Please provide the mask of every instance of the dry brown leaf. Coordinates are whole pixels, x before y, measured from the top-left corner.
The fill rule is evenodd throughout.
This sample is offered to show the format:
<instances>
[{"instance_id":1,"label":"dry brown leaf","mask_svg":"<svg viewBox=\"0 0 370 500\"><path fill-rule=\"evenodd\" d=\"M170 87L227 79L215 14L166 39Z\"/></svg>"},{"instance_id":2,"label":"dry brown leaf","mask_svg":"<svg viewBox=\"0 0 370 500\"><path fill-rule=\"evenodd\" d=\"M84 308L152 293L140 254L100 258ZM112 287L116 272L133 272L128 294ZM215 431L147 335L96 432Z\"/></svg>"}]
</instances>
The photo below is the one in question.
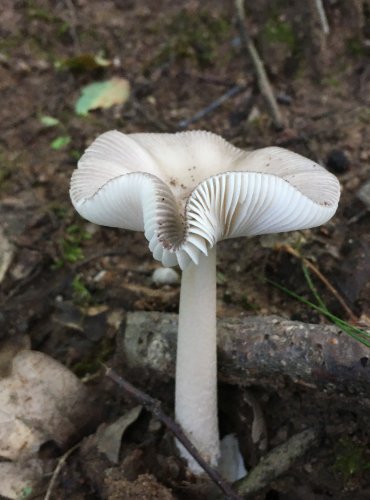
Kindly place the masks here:
<instances>
[{"instance_id":1,"label":"dry brown leaf","mask_svg":"<svg viewBox=\"0 0 370 500\"><path fill-rule=\"evenodd\" d=\"M22 350L13 359L11 374L0 380L0 457L12 460L29 457L35 454L43 443L50 440L55 441L59 446L63 446L83 422L82 416L86 411L86 400L87 392L85 387L76 376L61 364L45 354L36 351Z\"/></svg>"},{"instance_id":2,"label":"dry brown leaf","mask_svg":"<svg viewBox=\"0 0 370 500\"><path fill-rule=\"evenodd\" d=\"M118 464L119 460L119 454L121 446L121 440L123 435L128 427L137 420L141 412L142 408L141 406L136 406L130 410L111 424L102 428L100 428L97 434L97 449L102 453L104 453L111 462Z\"/></svg>"},{"instance_id":3,"label":"dry brown leaf","mask_svg":"<svg viewBox=\"0 0 370 500\"><path fill-rule=\"evenodd\" d=\"M38 459L34 459L24 462L15 463L11 462L0 462L0 495L8 499L17 500L24 498L31 494L44 475L45 471L45 466L49 463Z\"/></svg>"}]
</instances>

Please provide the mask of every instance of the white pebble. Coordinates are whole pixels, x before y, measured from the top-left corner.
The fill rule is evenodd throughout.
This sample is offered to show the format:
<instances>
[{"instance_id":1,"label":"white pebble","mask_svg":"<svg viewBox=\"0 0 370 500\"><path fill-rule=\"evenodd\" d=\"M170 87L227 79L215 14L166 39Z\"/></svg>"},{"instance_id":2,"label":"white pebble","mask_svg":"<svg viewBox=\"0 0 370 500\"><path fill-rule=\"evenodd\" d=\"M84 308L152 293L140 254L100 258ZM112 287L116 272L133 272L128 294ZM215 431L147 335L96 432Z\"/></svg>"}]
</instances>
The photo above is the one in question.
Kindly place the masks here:
<instances>
[{"instance_id":1,"label":"white pebble","mask_svg":"<svg viewBox=\"0 0 370 500\"><path fill-rule=\"evenodd\" d=\"M162 285L173 285L179 283L179 277L178 273L172 268L163 267L159 268L158 268L153 272L152 279L155 284L159 286Z\"/></svg>"}]
</instances>

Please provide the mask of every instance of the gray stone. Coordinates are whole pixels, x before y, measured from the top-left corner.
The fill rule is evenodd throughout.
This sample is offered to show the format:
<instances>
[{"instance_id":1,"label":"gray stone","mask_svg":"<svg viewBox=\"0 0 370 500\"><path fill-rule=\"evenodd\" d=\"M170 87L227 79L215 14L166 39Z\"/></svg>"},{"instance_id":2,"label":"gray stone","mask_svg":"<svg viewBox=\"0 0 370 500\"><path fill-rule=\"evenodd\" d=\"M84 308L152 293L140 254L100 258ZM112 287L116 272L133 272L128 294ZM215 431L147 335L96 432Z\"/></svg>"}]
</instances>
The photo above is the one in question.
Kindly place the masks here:
<instances>
[{"instance_id":1,"label":"gray stone","mask_svg":"<svg viewBox=\"0 0 370 500\"><path fill-rule=\"evenodd\" d=\"M158 286L167 285L174 285L178 284L180 280L179 275L174 268L160 267L162 268L157 268L153 273L152 278L153 282Z\"/></svg>"}]
</instances>

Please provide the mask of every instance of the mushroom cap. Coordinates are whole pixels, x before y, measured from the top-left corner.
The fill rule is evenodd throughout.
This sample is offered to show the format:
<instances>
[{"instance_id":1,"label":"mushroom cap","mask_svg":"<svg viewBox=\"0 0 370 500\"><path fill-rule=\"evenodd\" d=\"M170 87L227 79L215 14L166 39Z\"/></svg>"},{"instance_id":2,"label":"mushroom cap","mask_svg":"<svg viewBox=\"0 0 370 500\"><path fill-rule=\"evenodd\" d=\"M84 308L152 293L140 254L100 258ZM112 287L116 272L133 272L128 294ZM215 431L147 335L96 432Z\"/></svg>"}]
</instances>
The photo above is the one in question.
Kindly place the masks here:
<instances>
[{"instance_id":1,"label":"mushroom cap","mask_svg":"<svg viewBox=\"0 0 370 500\"><path fill-rule=\"evenodd\" d=\"M219 240L243 236L250 236L309 228L324 224L335 214L341 191L338 180L324 168L303 156L278 147L268 147L250 152L238 149L216 134L204 131L194 131L171 134L148 133L124 134L112 130L99 136L85 152L72 176L70 194L73 205L82 217L94 223L106 226L144 231L154 257L166 266L179 265L183 270L191 262L197 263L201 252L206 254Z\"/></svg>"}]
</instances>

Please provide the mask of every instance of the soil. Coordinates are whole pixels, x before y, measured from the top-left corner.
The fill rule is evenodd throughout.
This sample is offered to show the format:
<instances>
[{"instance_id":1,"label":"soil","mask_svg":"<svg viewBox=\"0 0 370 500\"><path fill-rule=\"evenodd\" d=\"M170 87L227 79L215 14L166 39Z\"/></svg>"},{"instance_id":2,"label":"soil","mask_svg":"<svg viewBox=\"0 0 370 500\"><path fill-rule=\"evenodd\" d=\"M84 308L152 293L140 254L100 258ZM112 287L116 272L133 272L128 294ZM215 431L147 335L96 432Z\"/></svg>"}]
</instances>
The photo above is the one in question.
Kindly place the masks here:
<instances>
[{"instance_id":1,"label":"soil","mask_svg":"<svg viewBox=\"0 0 370 500\"><path fill-rule=\"evenodd\" d=\"M3 103L0 112L0 243L4 255L7 241L11 244L11 260L0 285L0 342L7 342L27 338L32 348L55 357L85 381L99 403L89 425L70 445L82 442L63 467L52 493L52 499L211 499L208 481L192 478L173 451L170 434L144 411L126 433L118 463L114 464L87 443L99 425L112 422L134 405L101 371L101 362L114 365L117 335L121 335L127 311L177 312L179 286L156 286L150 277L159 264L153 260L143 234L94 226L80 219L71 205L68 192L70 177L78 158L97 135L107 130L169 132L181 130L181 121L193 119L186 129L208 129L223 136L237 146L249 149L279 144L327 166L340 180L342 187L341 205L335 217L324 227L292 234L220 242L218 253L218 316L226 318L241 314L274 315L320 324L328 321L318 312L273 286L266 278L315 303L315 298L302 270L302 260L289 251L293 249L313 264L345 301L347 312L323 281L312 275L317 291L331 313L362 328L370 327L370 204L360 200L357 193L370 177L370 137L369 2L324 2L331 33L325 37L313 11L307 12L300 2L280 1L272 9L266 1L248 9L248 26L267 68L285 123L283 130L275 130L258 91L251 63L240 43L232 2L97 0L3 0L0 21L0 87ZM263 408L271 449L293 434L319 421L323 429L321 442L293 465L287 474L267 485L256 499L370 499L369 409L347 406L344 397L317 400L313 390L288 384L279 391L261 385L250 388ZM119 76L129 80L132 94L126 103L79 117L74 107L83 85ZM242 388L223 385L219 390L224 432L234 428L240 435L250 429L252 416ZM143 388L162 401L169 414L173 405L173 385L154 378ZM260 453L246 436L242 447L247 469L257 464ZM194 116L235 86L241 87L220 106L196 120ZM46 453L56 459L68 451L53 448ZM33 498L43 498L48 484L48 478ZM54 126L45 126L45 115L59 120ZM64 147L54 141L63 137ZM96 55L107 61L102 66ZM115 367L127 376L124 367Z\"/></svg>"}]
</instances>

